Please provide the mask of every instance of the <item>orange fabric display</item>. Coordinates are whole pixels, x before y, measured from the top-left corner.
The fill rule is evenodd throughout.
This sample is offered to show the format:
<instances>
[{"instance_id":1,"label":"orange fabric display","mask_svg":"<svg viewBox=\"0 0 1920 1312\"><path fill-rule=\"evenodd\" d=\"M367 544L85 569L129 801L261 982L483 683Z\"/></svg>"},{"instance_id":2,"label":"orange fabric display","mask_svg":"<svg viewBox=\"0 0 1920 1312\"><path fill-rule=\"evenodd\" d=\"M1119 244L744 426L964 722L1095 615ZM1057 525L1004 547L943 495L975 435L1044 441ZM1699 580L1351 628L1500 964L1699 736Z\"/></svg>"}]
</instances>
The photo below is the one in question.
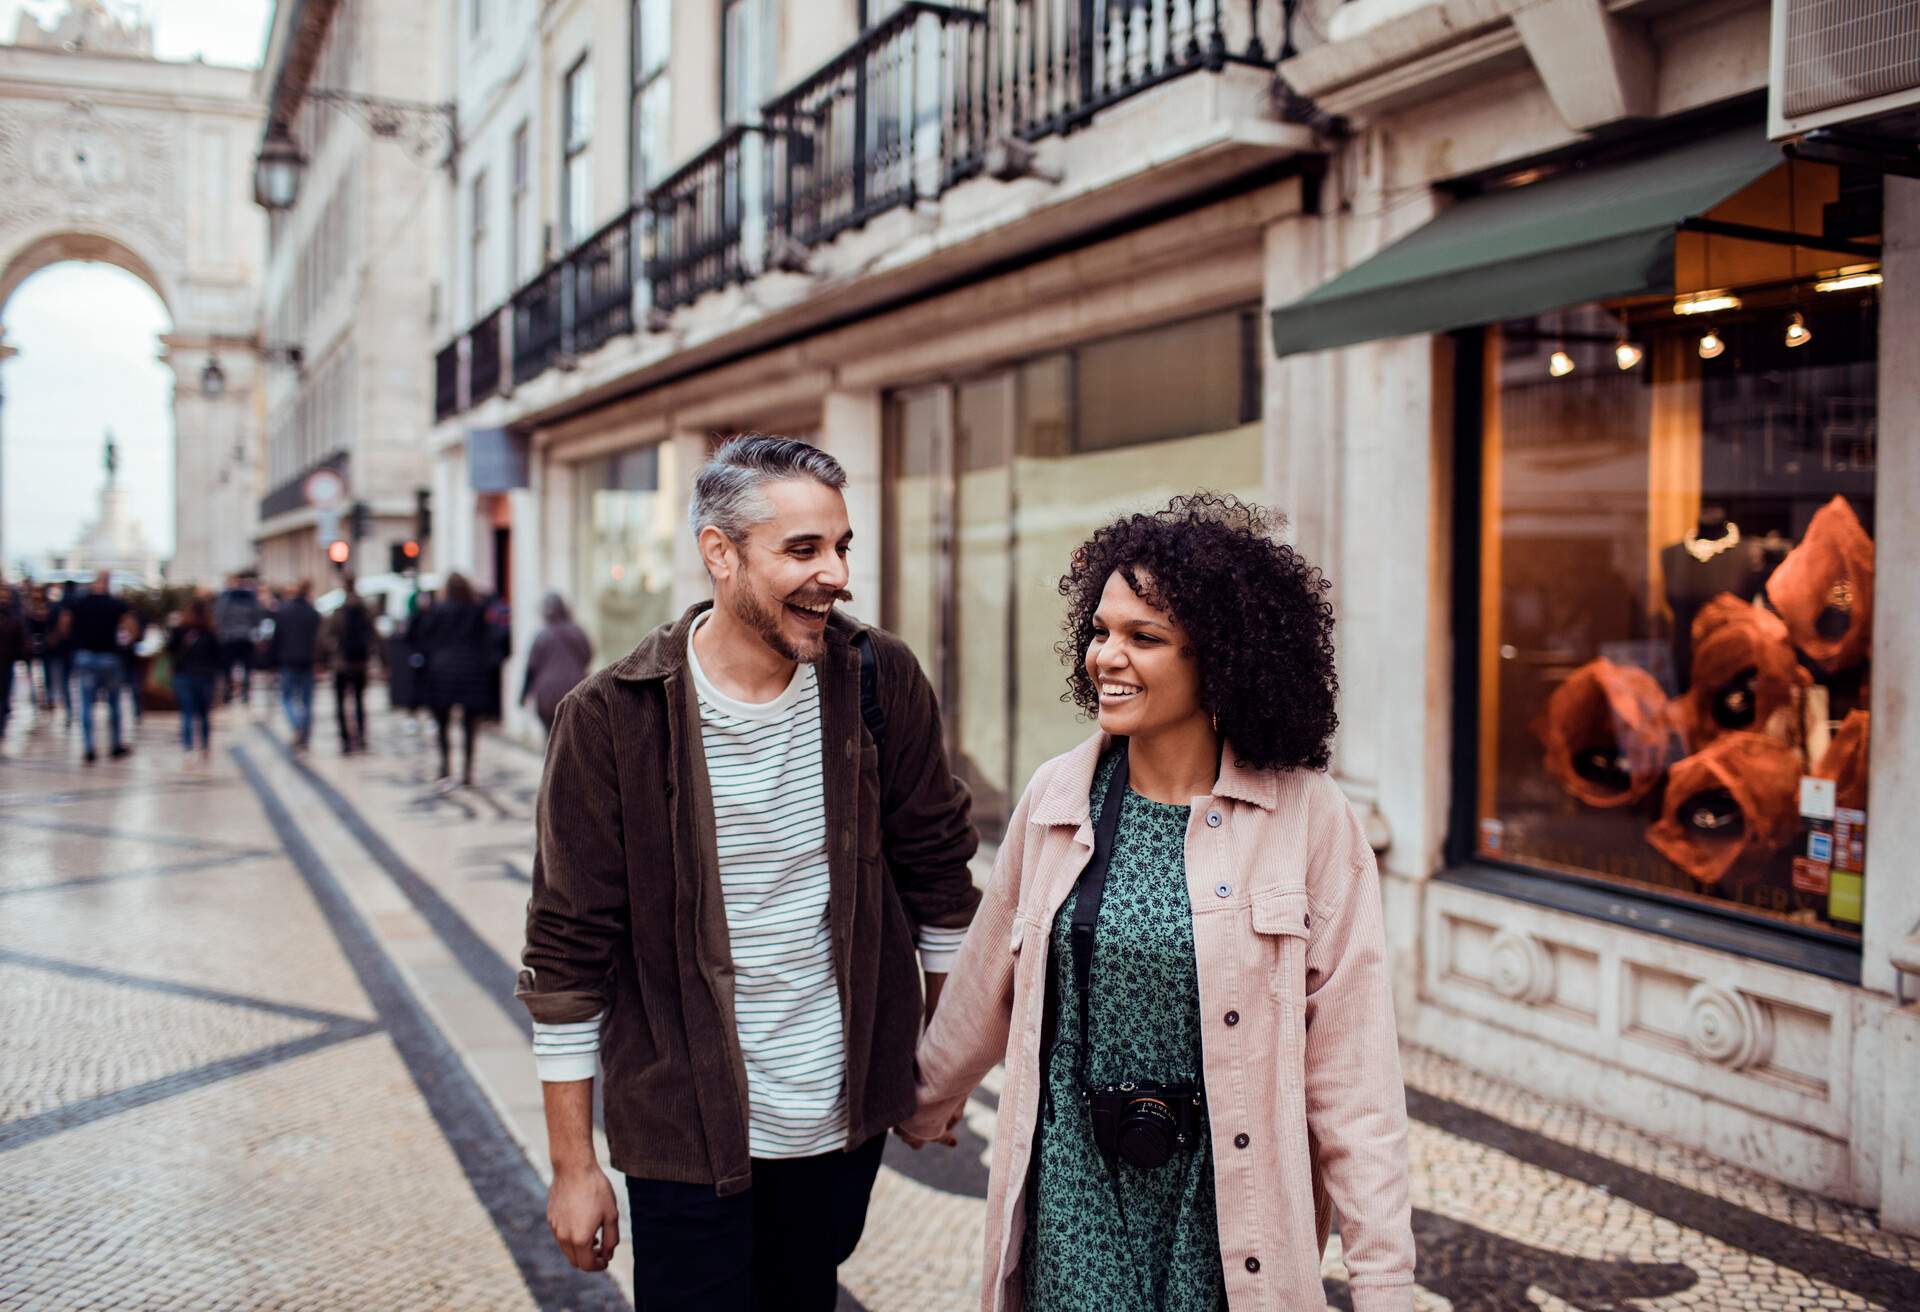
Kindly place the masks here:
<instances>
[{"instance_id":1,"label":"orange fabric display","mask_svg":"<svg viewBox=\"0 0 1920 1312\"><path fill-rule=\"evenodd\" d=\"M1772 854L1793 839L1798 830L1797 797L1802 765L1797 751L1762 733L1738 732L1724 735L1707 748L1675 764L1668 773L1663 815L1647 832L1648 841L1679 868L1704 885L1718 883L1744 854Z\"/></svg>"},{"instance_id":2,"label":"orange fabric display","mask_svg":"<svg viewBox=\"0 0 1920 1312\"><path fill-rule=\"evenodd\" d=\"M1767 599L1784 620L1794 644L1829 674L1852 667L1868 657L1871 636L1875 546L1844 496L1836 496L1814 516L1803 539L1776 568L1766 584Z\"/></svg>"},{"instance_id":3,"label":"orange fabric display","mask_svg":"<svg viewBox=\"0 0 1920 1312\"><path fill-rule=\"evenodd\" d=\"M1568 794L1591 807L1610 808L1631 804L1645 795L1658 780L1667 762L1671 737L1664 693L1649 673L1599 658L1577 669L1552 694L1535 731L1545 747L1545 767Z\"/></svg>"},{"instance_id":4,"label":"orange fabric display","mask_svg":"<svg viewBox=\"0 0 1920 1312\"><path fill-rule=\"evenodd\" d=\"M1868 768L1869 712L1862 710L1851 711L1834 735L1814 773L1816 777L1836 781L1835 804L1837 808L1865 811L1867 798Z\"/></svg>"},{"instance_id":5,"label":"orange fabric display","mask_svg":"<svg viewBox=\"0 0 1920 1312\"><path fill-rule=\"evenodd\" d=\"M1772 736L1791 739L1797 732L1798 691L1812 683L1811 675L1799 664L1785 624L1776 616L1730 593L1715 598L1696 616L1692 628L1692 685L1675 704L1676 720L1691 750L1699 751L1727 733L1749 730L1766 733L1783 711L1790 724Z\"/></svg>"}]
</instances>

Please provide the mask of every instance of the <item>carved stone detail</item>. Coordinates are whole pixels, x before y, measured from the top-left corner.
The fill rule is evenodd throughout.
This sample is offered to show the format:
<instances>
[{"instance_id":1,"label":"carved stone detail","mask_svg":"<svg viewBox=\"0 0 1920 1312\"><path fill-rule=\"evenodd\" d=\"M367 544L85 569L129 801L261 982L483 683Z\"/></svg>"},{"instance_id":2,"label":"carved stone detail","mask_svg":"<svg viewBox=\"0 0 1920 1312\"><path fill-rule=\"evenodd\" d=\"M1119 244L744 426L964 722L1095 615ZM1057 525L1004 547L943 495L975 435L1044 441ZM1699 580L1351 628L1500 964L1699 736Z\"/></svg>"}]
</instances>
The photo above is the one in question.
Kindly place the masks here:
<instances>
[{"instance_id":1,"label":"carved stone detail","mask_svg":"<svg viewBox=\"0 0 1920 1312\"><path fill-rule=\"evenodd\" d=\"M1687 998L1686 1035L1690 1047L1698 1056L1737 1071L1762 1064L1771 1056L1773 1041L1772 1018L1766 1008L1733 986L1702 982L1694 986Z\"/></svg>"},{"instance_id":2,"label":"carved stone detail","mask_svg":"<svg viewBox=\"0 0 1920 1312\"><path fill-rule=\"evenodd\" d=\"M1554 990L1554 964L1551 952L1541 940L1527 932L1507 927L1496 932L1491 945L1493 987L1504 997L1529 1005L1539 1005L1551 1000Z\"/></svg>"}]
</instances>

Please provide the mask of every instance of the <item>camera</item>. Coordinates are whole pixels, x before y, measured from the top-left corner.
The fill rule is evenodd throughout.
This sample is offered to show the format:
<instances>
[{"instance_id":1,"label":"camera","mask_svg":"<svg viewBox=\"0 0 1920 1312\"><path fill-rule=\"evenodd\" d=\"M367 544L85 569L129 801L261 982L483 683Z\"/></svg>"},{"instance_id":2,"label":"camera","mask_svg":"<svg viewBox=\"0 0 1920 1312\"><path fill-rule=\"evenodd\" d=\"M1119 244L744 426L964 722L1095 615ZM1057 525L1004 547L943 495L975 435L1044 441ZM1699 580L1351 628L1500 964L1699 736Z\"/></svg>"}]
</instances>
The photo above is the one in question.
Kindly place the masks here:
<instances>
[{"instance_id":1,"label":"camera","mask_svg":"<svg viewBox=\"0 0 1920 1312\"><path fill-rule=\"evenodd\" d=\"M1110 1161L1116 1158L1139 1169L1154 1169L1166 1163L1176 1153L1197 1144L1204 1118L1204 1099L1197 1085L1129 1081L1087 1089L1085 1095L1097 1147Z\"/></svg>"}]
</instances>

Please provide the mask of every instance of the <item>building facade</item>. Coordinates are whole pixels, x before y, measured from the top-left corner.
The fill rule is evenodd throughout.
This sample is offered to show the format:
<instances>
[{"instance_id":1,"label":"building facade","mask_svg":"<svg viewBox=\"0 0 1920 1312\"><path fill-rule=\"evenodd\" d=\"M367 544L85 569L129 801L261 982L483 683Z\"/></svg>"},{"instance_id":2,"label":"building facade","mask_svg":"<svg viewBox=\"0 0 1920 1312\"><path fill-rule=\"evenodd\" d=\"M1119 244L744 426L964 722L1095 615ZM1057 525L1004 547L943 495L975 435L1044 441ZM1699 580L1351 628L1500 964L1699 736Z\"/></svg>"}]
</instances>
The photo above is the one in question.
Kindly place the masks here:
<instances>
[{"instance_id":1,"label":"building facade","mask_svg":"<svg viewBox=\"0 0 1920 1312\"><path fill-rule=\"evenodd\" d=\"M921 4L580 0L541 11L531 177L547 259L441 344L435 442L490 487L452 512L487 525L508 505L518 651L534 637L538 589L562 591L608 661L707 590L683 517L691 474L718 437L748 428L810 436L846 464L856 533L853 610L904 635L941 693L950 745L992 839L1034 767L1088 731L1059 700L1057 581L1076 542L1108 517L1201 485L1266 500L1291 516L1290 539L1335 580L1343 699L1335 770L1381 854L1405 1034L1470 1063L1920 1227L1919 1127L1894 1091L1920 1081L1920 1019L1907 1005L1920 886L1901 866L1920 838L1891 800L1920 770L1920 731L1900 716L1920 677L1911 622L1872 599L1914 593L1920 468L1876 434L1920 405L1899 296L1920 232L1920 188L1873 155L1786 154L1767 125L1771 8L1757 0L1350 3Z\"/></svg>"},{"instance_id":2,"label":"building facade","mask_svg":"<svg viewBox=\"0 0 1920 1312\"><path fill-rule=\"evenodd\" d=\"M309 0L277 6L261 75L268 112L264 141L289 140L304 157L292 205L270 211L268 255L259 331L268 371L265 393L266 489L259 505L258 549L262 574L275 584L329 578L340 562L368 573L386 569L390 545L413 538L419 493L429 486L430 377L406 365L432 330L436 293L433 257L455 120L440 102L446 66L440 6L375 4L367 0ZM337 505L314 505L307 493L311 476L324 469L337 474L345 490ZM348 541L347 562L329 561L333 541Z\"/></svg>"}]
</instances>

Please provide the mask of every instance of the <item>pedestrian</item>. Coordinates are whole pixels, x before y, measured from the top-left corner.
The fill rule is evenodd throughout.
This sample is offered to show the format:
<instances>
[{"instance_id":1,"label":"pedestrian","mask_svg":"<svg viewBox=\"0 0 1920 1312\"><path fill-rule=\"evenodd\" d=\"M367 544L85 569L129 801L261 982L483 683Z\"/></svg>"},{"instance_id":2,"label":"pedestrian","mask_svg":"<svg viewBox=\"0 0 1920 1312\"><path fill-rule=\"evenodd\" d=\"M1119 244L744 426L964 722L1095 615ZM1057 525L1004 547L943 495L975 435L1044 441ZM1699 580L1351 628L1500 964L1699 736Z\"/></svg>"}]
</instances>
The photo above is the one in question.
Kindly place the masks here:
<instances>
[{"instance_id":1,"label":"pedestrian","mask_svg":"<svg viewBox=\"0 0 1920 1312\"><path fill-rule=\"evenodd\" d=\"M584 631L572 621L567 605L559 593L550 591L541 603L545 625L530 649L519 703L523 704L532 696L542 726L550 735L558 702L585 677L593 657L593 646Z\"/></svg>"},{"instance_id":2,"label":"pedestrian","mask_svg":"<svg viewBox=\"0 0 1920 1312\"><path fill-rule=\"evenodd\" d=\"M424 660L425 699L437 727L439 754L438 783L450 783L451 723L454 712L459 711L462 733L462 785L472 785L478 720L487 716L498 703L498 672L495 638L469 581L457 572L446 579L444 596L420 613L412 634L416 654Z\"/></svg>"},{"instance_id":3,"label":"pedestrian","mask_svg":"<svg viewBox=\"0 0 1920 1312\"><path fill-rule=\"evenodd\" d=\"M51 589L41 588L29 613L30 632L37 633L40 648L44 689L43 707L50 715L55 705L59 705L63 713L63 727L70 730L73 722L73 707L71 670L73 653L71 611Z\"/></svg>"},{"instance_id":4,"label":"pedestrian","mask_svg":"<svg viewBox=\"0 0 1920 1312\"><path fill-rule=\"evenodd\" d=\"M1007 829L982 906L918 1053L918 1110L901 1131L910 1144L948 1142L963 1102L991 1067L1006 1064L988 1198L982 1310L1295 1308L1324 1305L1321 1270L1330 1198L1337 1205L1353 1306L1366 1312L1410 1311L1415 1262L1409 1198L1406 1118L1376 863L1362 826L1326 769L1336 718L1333 618L1320 573L1275 537L1263 510L1204 492L1103 527L1075 552L1063 580L1068 696L1099 723L1089 740L1036 770Z\"/></svg>"},{"instance_id":5,"label":"pedestrian","mask_svg":"<svg viewBox=\"0 0 1920 1312\"><path fill-rule=\"evenodd\" d=\"M605 1125L613 1167L625 1173L632 1218L635 1282L655 1308L827 1310L836 1306L836 1268L858 1244L887 1131L913 1110L912 1046L978 898L967 868L976 846L966 789L950 771L933 694L906 644L835 610L848 596L846 474L830 455L797 440L755 436L730 440L696 476L689 517L715 593L569 693L558 705L539 802L538 845L519 992L532 1013L554 1171L549 1228L575 1267L604 1269L619 1239L616 1200L594 1157L593 1079L605 1068Z\"/></svg>"},{"instance_id":6,"label":"pedestrian","mask_svg":"<svg viewBox=\"0 0 1920 1312\"><path fill-rule=\"evenodd\" d=\"M0 583L0 743L4 739L12 708L13 684L16 663L29 658L28 628L14 589ZM31 669L29 665L29 689L31 693Z\"/></svg>"},{"instance_id":7,"label":"pedestrian","mask_svg":"<svg viewBox=\"0 0 1920 1312\"><path fill-rule=\"evenodd\" d=\"M303 580L276 609L270 645L270 661L277 671L282 705L292 732L294 750L303 751L310 746L315 674L320 618L311 601L311 584Z\"/></svg>"},{"instance_id":8,"label":"pedestrian","mask_svg":"<svg viewBox=\"0 0 1920 1312\"><path fill-rule=\"evenodd\" d=\"M118 653L121 664L121 686L127 695L136 737L144 716L143 685L144 662L138 648L143 636L142 616L136 606L130 604L127 613L123 616L117 631Z\"/></svg>"},{"instance_id":9,"label":"pedestrian","mask_svg":"<svg viewBox=\"0 0 1920 1312\"><path fill-rule=\"evenodd\" d=\"M197 597L188 604L180 620L169 635L167 650L172 668L172 685L180 708L182 748L191 754L195 747L195 730L198 726L198 745L203 761L211 758L210 736L211 712L224 661L224 648L217 634L211 605L205 600Z\"/></svg>"},{"instance_id":10,"label":"pedestrian","mask_svg":"<svg viewBox=\"0 0 1920 1312\"><path fill-rule=\"evenodd\" d=\"M321 632L322 655L333 671L337 721L343 755L366 748L365 694L376 635L374 623L363 598L357 593L355 579L350 575L344 579L345 601L324 622ZM353 713L349 722L349 705Z\"/></svg>"},{"instance_id":11,"label":"pedestrian","mask_svg":"<svg viewBox=\"0 0 1920 1312\"><path fill-rule=\"evenodd\" d=\"M235 693L234 669L239 668L238 693L243 704L250 702L251 680L256 660L257 629L265 613L252 580L237 574L229 577L225 588L216 599L213 610L216 635L222 646L223 670L221 681L221 701L230 703Z\"/></svg>"},{"instance_id":12,"label":"pedestrian","mask_svg":"<svg viewBox=\"0 0 1920 1312\"><path fill-rule=\"evenodd\" d=\"M91 766L96 760L93 707L96 697L104 696L108 702L112 758L122 758L130 752L124 740L120 695L124 663L121 653L121 629L132 609L126 601L112 595L110 573L104 569L95 575L90 590L68 604L72 652L72 670L78 681L84 761Z\"/></svg>"}]
</instances>

